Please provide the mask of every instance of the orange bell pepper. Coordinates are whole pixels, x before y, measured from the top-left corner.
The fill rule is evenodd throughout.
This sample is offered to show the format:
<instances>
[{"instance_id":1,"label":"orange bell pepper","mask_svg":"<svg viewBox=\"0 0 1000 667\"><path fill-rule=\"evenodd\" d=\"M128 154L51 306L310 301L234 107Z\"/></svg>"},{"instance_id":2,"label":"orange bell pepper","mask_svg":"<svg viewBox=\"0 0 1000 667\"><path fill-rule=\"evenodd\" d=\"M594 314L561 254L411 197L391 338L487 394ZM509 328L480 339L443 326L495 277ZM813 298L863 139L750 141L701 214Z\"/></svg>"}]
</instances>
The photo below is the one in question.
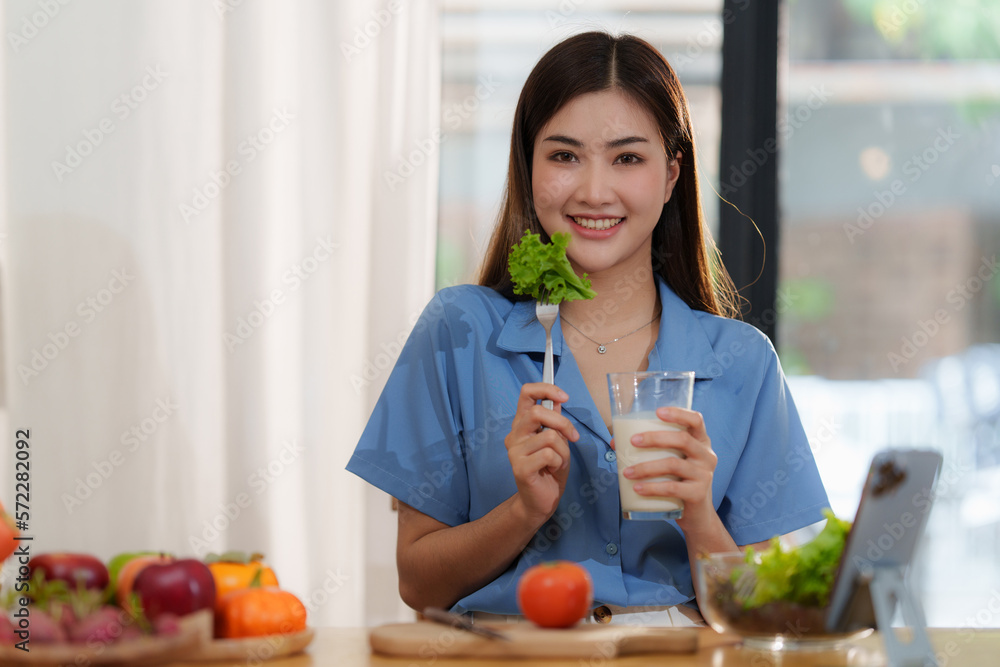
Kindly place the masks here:
<instances>
[{"instance_id":1,"label":"orange bell pepper","mask_svg":"<svg viewBox=\"0 0 1000 667\"><path fill-rule=\"evenodd\" d=\"M1 501L0 504L0 564L17 549L18 541L14 539L20 533L16 528L14 520L4 509Z\"/></svg>"},{"instance_id":2,"label":"orange bell pepper","mask_svg":"<svg viewBox=\"0 0 1000 667\"><path fill-rule=\"evenodd\" d=\"M216 607L218 611L221 600L232 591L249 588L259 572L259 586L268 587L279 587L276 575L270 567L264 566L260 561L264 557L260 554L254 554L247 558L236 555L224 554L220 559L208 562L208 566L214 578L216 587Z\"/></svg>"},{"instance_id":3,"label":"orange bell pepper","mask_svg":"<svg viewBox=\"0 0 1000 667\"><path fill-rule=\"evenodd\" d=\"M260 587L261 571L251 581L250 587L232 591L222 598L216 612L215 623L215 633L218 638L232 639L284 634L292 634L305 631L307 626L307 612L303 603L293 594L275 587Z\"/></svg>"}]
</instances>

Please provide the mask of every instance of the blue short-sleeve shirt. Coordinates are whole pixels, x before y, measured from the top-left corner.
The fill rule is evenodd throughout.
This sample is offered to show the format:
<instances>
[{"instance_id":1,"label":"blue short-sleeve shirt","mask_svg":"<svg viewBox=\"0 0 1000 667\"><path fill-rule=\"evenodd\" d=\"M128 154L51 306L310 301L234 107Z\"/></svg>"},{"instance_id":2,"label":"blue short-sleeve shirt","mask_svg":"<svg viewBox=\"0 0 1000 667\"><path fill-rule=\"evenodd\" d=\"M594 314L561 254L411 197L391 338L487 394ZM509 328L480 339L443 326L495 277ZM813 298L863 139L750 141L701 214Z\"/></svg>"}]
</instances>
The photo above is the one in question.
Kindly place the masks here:
<instances>
[{"instance_id":1,"label":"blue short-sleeve shirt","mask_svg":"<svg viewBox=\"0 0 1000 667\"><path fill-rule=\"evenodd\" d=\"M347 469L410 506L450 526L479 519L514 494L516 487L505 446L522 384L541 381L546 334L534 315L534 301L513 302L487 287L467 285L442 289L429 303L404 346ZM828 500L774 349L766 337L748 324L690 309L662 280L658 281L662 310L658 340L648 358L648 370L693 370L696 374L692 408L702 414L718 461L713 480L713 503L737 545L759 542L820 521ZM694 593L684 537L674 522L622 520L620 511L616 462L609 434L557 323L553 328L555 383L570 396L561 409L582 436L571 448L569 477L558 509L509 568L488 585L458 601L453 610L517 615L516 583L525 569L542 561L564 559L581 563L593 577L595 603L622 606L662 606L690 602Z\"/></svg>"}]
</instances>

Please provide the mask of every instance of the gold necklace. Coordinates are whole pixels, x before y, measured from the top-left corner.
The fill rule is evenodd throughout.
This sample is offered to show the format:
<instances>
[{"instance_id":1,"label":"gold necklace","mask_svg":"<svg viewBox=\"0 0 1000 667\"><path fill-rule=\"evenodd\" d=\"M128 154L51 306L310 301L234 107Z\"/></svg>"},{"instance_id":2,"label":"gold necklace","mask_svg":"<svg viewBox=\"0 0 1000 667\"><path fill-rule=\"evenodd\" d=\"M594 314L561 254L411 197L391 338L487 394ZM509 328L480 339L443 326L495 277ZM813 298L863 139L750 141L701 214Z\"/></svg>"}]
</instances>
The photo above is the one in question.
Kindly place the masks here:
<instances>
[{"instance_id":1,"label":"gold necklace","mask_svg":"<svg viewBox=\"0 0 1000 667\"><path fill-rule=\"evenodd\" d=\"M559 318L586 338L597 345L597 352L600 354L605 354L607 350L607 346L625 338L639 331L644 328L649 326L659 318L658 314L649 322L629 332L606 343L601 343L589 337L575 325L562 315Z\"/></svg>"}]
</instances>

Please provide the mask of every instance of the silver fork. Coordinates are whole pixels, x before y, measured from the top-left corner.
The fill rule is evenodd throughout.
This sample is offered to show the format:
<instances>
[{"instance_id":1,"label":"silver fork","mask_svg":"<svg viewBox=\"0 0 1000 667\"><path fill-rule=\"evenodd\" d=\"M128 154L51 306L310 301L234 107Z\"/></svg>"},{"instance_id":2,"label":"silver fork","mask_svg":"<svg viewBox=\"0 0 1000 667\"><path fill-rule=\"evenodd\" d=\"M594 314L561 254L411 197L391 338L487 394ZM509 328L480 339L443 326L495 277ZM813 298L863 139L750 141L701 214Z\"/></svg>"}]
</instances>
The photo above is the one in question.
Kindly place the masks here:
<instances>
[{"instance_id":1,"label":"silver fork","mask_svg":"<svg viewBox=\"0 0 1000 667\"><path fill-rule=\"evenodd\" d=\"M543 369L543 382L554 385L553 354L551 331L559 312L559 305L547 303L547 292L543 290L540 298L536 303L536 317L546 331L546 345ZM550 409L554 408L551 400L545 399L542 403L543 407Z\"/></svg>"}]
</instances>

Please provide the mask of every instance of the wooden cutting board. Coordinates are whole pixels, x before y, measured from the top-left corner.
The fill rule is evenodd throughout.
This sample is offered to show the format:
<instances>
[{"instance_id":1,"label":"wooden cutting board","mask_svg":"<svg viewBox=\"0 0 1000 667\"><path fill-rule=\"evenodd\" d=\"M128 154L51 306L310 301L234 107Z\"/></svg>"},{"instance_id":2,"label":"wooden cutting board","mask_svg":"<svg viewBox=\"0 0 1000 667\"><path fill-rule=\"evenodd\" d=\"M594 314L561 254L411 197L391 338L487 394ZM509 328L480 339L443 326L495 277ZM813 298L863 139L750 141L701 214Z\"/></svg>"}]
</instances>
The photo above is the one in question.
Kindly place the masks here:
<instances>
[{"instance_id":1,"label":"wooden cutting board","mask_svg":"<svg viewBox=\"0 0 1000 667\"><path fill-rule=\"evenodd\" d=\"M369 640L373 651L381 654L425 659L449 657L520 658L588 658L599 656L606 659L624 655L658 653L694 653L698 646L698 631L693 628L666 628L618 625L581 625L568 629L543 629L528 623L488 624L483 625L508 635L512 641L498 640L480 636L464 630L426 621L412 623L383 625L370 631Z\"/></svg>"},{"instance_id":2,"label":"wooden cutting board","mask_svg":"<svg viewBox=\"0 0 1000 667\"><path fill-rule=\"evenodd\" d=\"M257 664L276 658L295 654L304 650L314 640L315 630L310 628L305 631L293 634L275 635L242 639L214 639L199 646L196 651L185 657L186 662L205 661L209 662L222 661L245 662L249 664Z\"/></svg>"}]
</instances>

